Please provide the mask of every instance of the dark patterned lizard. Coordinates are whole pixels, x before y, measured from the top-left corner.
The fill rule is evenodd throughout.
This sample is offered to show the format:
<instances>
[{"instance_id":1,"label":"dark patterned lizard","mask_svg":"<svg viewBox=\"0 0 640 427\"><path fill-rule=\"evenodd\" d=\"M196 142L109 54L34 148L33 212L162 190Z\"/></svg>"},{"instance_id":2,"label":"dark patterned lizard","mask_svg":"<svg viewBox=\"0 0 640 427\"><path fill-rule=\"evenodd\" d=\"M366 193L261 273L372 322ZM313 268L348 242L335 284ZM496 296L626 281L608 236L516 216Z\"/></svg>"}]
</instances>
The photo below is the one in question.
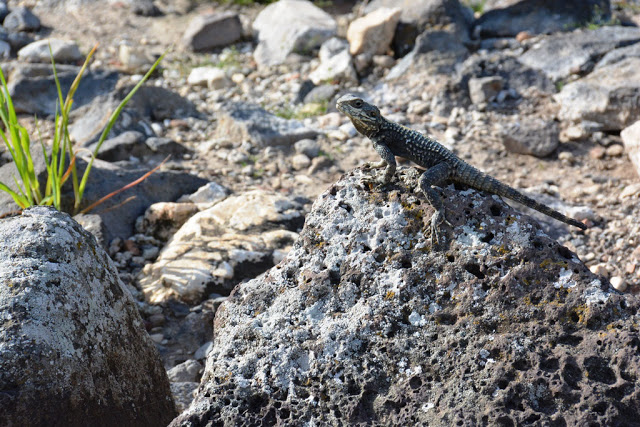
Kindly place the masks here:
<instances>
[{"instance_id":1,"label":"dark patterned lizard","mask_svg":"<svg viewBox=\"0 0 640 427\"><path fill-rule=\"evenodd\" d=\"M437 226L446 221L444 208L440 196L433 186L438 186L447 181L457 182L482 191L508 198L538 211L555 219L582 229L587 229L586 225L536 201L494 178L480 171L463 160L435 140L418 132L388 120L381 115L378 108L353 95L347 94L337 100L337 109L349 117L358 132L369 138L382 161L369 166L376 168L386 167L383 177L380 181L381 185L389 184L396 170L396 156L408 159L420 166L426 168L419 181L420 188L435 211L431 219L431 237L437 241Z\"/></svg>"}]
</instances>

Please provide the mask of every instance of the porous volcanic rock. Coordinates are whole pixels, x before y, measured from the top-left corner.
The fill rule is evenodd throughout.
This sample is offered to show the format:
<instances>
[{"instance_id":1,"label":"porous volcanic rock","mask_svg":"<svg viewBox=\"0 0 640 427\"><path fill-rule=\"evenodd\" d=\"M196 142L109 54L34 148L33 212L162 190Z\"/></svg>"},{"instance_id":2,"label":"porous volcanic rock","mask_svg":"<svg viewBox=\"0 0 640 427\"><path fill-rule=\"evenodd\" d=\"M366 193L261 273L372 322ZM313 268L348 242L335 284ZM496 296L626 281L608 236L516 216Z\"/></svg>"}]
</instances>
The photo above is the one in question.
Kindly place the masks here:
<instances>
[{"instance_id":1,"label":"porous volcanic rock","mask_svg":"<svg viewBox=\"0 0 640 427\"><path fill-rule=\"evenodd\" d=\"M167 376L154 346L146 332L135 302L119 278L114 264L92 236L67 215L45 206L25 210L23 215L0 220L0 423L4 426L102 425L165 426L176 414Z\"/></svg>"},{"instance_id":2,"label":"porous volcanic rock","mask_svg":"<svg viewBox=\"0 0 640 427\"><path fill-rule=\"evenodd\" d=\"M640 392L637 375L640 368L637 301L614 292L568 249L548 237L534 221L517 213L499 199L471 190L441 189L451 226L442 226L440 249L435 251L425 233L432 210L416 190L417 171L401 167L395 181L382 191L367 184L360 169L346 175L317 199L296 245L283 261L262 276L238 286L216 313L214 342L196 398L190 407L171 426L308 424L313 425L525 425L626 425L640 416Z\"/></svg>"}]
</instances>

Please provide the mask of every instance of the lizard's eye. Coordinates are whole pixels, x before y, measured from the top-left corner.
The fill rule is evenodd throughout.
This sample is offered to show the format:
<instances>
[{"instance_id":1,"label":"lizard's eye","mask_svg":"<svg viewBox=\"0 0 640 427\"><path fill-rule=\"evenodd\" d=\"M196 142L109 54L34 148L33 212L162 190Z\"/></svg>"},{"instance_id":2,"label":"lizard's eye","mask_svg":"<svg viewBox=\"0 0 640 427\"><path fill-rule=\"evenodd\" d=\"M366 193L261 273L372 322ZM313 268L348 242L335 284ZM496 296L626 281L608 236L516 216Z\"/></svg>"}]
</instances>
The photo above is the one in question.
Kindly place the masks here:
<instances>
[{"instance_id":1,"label":"lizard's eye","mask_svg":"<svg viewBox=\"0 0 640 427\"><path fill-rule=\"evenodd\" d=\"M370 111L369 110L368 115L373 118L377 117L377 115L376 111Z\"/></svg>"},{"instance_id":2,"label":"lizard's eye","mask_svg":"<svg viewBox=\"0 0 640 427\"><path fill-rule=\"evenodd\" d=\"M355 101L354 104L355 107L358 108L362 107L363 103L361 99L360 101L359 99Z\"/></svg>"}]
</instances>

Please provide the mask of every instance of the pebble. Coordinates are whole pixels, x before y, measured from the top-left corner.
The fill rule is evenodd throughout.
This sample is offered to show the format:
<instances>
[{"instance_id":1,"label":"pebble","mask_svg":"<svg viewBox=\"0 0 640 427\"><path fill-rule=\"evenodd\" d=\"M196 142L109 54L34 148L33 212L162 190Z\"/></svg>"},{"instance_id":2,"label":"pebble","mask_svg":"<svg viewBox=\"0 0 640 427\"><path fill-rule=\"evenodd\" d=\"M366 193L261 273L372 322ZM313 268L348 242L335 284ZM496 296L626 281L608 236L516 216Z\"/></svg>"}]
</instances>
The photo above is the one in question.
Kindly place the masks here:
<instances>
[{"instance_id":1,"label":"pebble","mask_svg":"<svg viewBox=\"0 0 640 427\"><path fill-rule=\"evenodd\" d=\"M155 334L150 334L150 337L153 342L159 344L164 340L164 334L162 333L153 333Z\"/></svg>"},{"instance_id":2,"label":"pebble","mask_svg":"<svg viewBox=\"0 0 640 427\"><path fill-rule=\"evenodd\" d=\"M596 146L589 151L589 156L594 159L601 159L605 156L606 152L605 148L600 146Z\"/></svg>"},{"instance_id":3,"label":"pebble","mask_svg":"<svg viewBox=\"0 0 640 427\"><path fill-rule=\"evenodd\" d=\"M609 275L609 273L607 269L607 264L605 263L599 263L589 267L590 271L594 274L606 277L610 276Z\"/></svg>"},{"instance_id":4,"label":"pebble","mask_svg":"<svg viewBox=\"0 0 640 427\"><path fill-rule=\"evenodd\" d=\"M310 166L311 162L311 161L307 155L301 153L293 156L291 160L293 168L296 170L301 170L306 168Z\"/></svg>"},{"instance_id":5,"label":"pebble","mask_svg":"<svg viewBox=\"0 0 640 427\"><path fill-rule=\"evenodd\" d=\"M617 290L621 292L624 292L627 288L627 284L625 280L621 277L619 276L615 276L610 279L610 281L611 285Z\"/></svg>"},{"instance_id":6,"label":"pebble","mask_svg":"<svg viewBox=\"0 0 640 427\"><path fill-rule=\"evenodd\" d=\"M606 155L610 157L618 157L624 154L624 147L619 144L615 144L610 146L606 149Z\"/></svg>"}]
</instances>

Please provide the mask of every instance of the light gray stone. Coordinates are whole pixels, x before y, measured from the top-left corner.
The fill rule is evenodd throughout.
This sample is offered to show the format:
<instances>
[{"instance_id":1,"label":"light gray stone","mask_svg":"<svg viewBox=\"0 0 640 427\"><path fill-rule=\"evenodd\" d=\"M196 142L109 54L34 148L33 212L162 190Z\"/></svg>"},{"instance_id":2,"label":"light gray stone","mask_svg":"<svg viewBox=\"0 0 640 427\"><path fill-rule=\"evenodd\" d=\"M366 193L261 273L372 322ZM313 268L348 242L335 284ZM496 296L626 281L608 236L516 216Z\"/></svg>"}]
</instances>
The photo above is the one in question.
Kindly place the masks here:
<instances>
[{"instance_id":1,"label":"light gray stone","mask_svg":"<svg viewBox=\"0 0 640 427\"><path fill-rule=\"evenodd\" d=\"M488 77L475 78L475 77L469 79L468 85L470 97L472 102L477 105L480 104L487 103L494 100L498 94L502 89L504 85L504 81L502 77L498 76L490 76Z\"/></svg>"},{"instance_id":2,"label":"light gray stone","mask_svg":"<svg viewBox=\"0 0 640 427\"><path fill-rule=\"evenodd\" d=\"M186 361L175 366L167 371L167 375L170 382L198 382L203 366L196 360L190 359Z\"/></svg>"},{"instance_id":3,"label":"light gray stone","mask_svg":"<svg viewBox=\"0 0 640 427\"><path fill-rule=\"evenodd\" d=\"M12 32L31 31L35 31L39 29L41 25L39 18L29 9L25 7L17 7L12 9L3 22L3 27Z\"/></svg>"},{"instance_id":4,"label":"light gray stone","mask_svg":"<svg viewBox=\"0 0 640 427\"><path fill-rule=\"evenodd\" d=\"M254 58L259 66L267 66L276 65L284 62L289 54L293 53L308 54L319 47L324 41L336 35L337 27L335 20L327 13L310 2L305 0L281 0L264 8L258 15L253 24L253 31L257 34L258 44L254 52Z\"/></svg>"},{"instance_id":5,"label":"light gray stone","mask_svg":"<svg viewBox=\"0 0 640 427\"><path fill-rule=\"evenodd\" d=\"M584 120L599 123L602 131L618 131L630 125L640 117L640 66L640 57L630 57L619 62L599 68L585 77L564 86L561 92L554 97L561 105L558 117L571 123L579 123Z\"/></svg>"},{"instance_id":6,"label":"light gray stone","mask_svg":"<svg viewBox=\"0 0 640 427\"><path fill-rule=\"evenodd\" d=\"M121 280L112 261L91 235L67 215L47 207L36 207L24 211L23 215L0 220L0 387L3 391L0 418L4 425L94 425L98 419L101 425L165 425L176 415L167 377L156 350L145 331L136 303Z\"/></svg>"},{"instance_id":7,"label":"light gray stone","mask_svg":"<svg viewBox=\"0 0 640 427\"><path fill-rule=\"evenodd\" d=\"M216 130L216 135L221 138L228 139L240 142L249 141L258 146L262 147L267 146L290 145L301 139L316 137L317 132L306 127L297 120L289 120L278 117L256 105L239 102L226 103L222 109L218 118L218 126Z\"/></svg>"},{"instance_id":8,"label":"light gray stone","mask_svg":"<svg viewBox=\"0 0 640 427\"><path fill-rule=\"evenodd\" d=\"M352 57L348 50L344 50L321 62L319 66L314 71L309 74L309 77L314 84L320 84L335 80L342 82L358 83L357 74L354 67Z\"/></svg>"},{"instance_id":9,"label":"light gray stone","mask_svg":"<svg viewBox=\"0 0 640 427\"><path fill-rule=\"evenodd\" d=\"M18 59L27 62L33 62L50 63L52 58L57 63L75 63L84 59L84 58L78 46L75 42L61 39L44 39L33 42L27 45L18 51Z\"/></svg>"},{"instance_id":10,"label":"light gray stone","mask_svg":"<svg viewBox=\"0 0 640 427\"><path fill-rule=\"evenodd\" d=\"M201 187L194 193L186 197L192 202L199 205L203 205L207 207L212 205L224 199L230 192L227 188L217 183L213 182L210 182L205 185Z\"/></svg>"},{"instance_id":11,"label":"light gray stone","mask_svg":"<svg viewBox=\"0 0 640 427\"><path fill-rule=\"evenodd\" d=\"M572 74L589 72L601 56L617 48L640 41L640 28L615 26L605 26L592 30L582 29L567 33L548 36L517 58L519 61L531 68L543 71L552 80L563 80Z\"/></svg>"},{"instance_id":12,"label":"light gray stone","mask_svg":"<svg viewBox=\"0 0 640 427\"><path fill-rule=\"evenodd\" d=\"M640 121L636 121L635 123L628 127L622 130L621 135L625 150L629 157L636 170L637 175L640 177Z\"/></svg>"},{"instance_id":13,"label":"light gray stone","mask_svg":"<svg viewBox=\"0 0 640 427\"><path fill-rule=\"evenodd\" d=\"M310 158L314 158L319 155L320 149L320 145L317 141L309 139L304 139L295 143L294 147L296 152L299 153L304 154Z\"/></svg>"},{"instance_id":14,"label":"light gray stone","mask_svg":"<svg viewBox=\"0 0 640 427\"><path fill-rule=\"evenodd\" d=\"M233 12L223 12L223 13L199 15L193 18L183 36L182 41L183 47L195 51L203 51L210 50L215 48L227 46L241 39L242 35L242 25L238 15Z\"/></svg>"},{"instance_id":15,"label":"light gray stone","mask_svg":"<svg viewBox=\"0 0 640 427\"><path fill-rule=\"evenodd\" d=\"M506 149L511 152L539 157L546 157L555 151L559 144L559 127L556 121L536 117L523 117L505 126L502 132L502 139Z\"/></svg>"}]
</instances>

